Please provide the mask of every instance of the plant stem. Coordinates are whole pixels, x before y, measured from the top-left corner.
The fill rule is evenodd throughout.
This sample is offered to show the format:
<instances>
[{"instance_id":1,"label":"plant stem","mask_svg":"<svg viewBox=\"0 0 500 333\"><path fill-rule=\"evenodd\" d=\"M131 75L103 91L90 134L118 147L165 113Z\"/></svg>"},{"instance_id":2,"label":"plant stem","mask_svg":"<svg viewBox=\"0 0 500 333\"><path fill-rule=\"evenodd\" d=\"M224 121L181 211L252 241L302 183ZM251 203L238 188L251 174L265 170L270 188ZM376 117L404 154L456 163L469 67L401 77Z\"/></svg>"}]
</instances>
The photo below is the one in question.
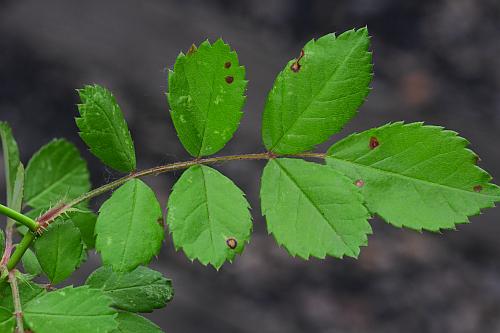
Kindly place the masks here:
<instances>
[{"instance_id":1,"label":"plant stem","mask_svg":"<svg viewBox=\"0 0 500 333\"><path fill-rule=\"evenodd\" d=\"M39 226L37 222L30 218L8 207L1 204L0 205L0 214L4 215L13 219L23 224L28 227L31 231L35 231L37 230Z\"/></svg>"},{"instance_id":2,"label":"plant stem","mask_svg":"<svg viewBox=\"0 0 500 333\"><path fill-rule=\"evenodd\" d=\"M15 268L15 267L31 244L34 239L35 239L35 235L31 232L28 231L24 236L21 241L16 247L14 252L10 258L7 264L7 268L9 271Z\"/></svg>"},{"instance_id":3,"label":"plant stem","mask_svg":"<svg viewBox=\"0 0 500 333\"><path fill-rule=\"evenodd\" d=\"M46 215L51 217L43 221L43 225L33 221L36 225L35 231L39 234L43 233L43 228L47 227L50 223L73 207L83 202L112 190L132 179L153 175L157 175L168 172L185 169L197 165L202 165L220 163L229 161L244 160L268 160L279 157L313 158L324 159L325 153L305 153L289 155L278 155L268 152L256 153L249 154L233 155L196 159L188 161L178 162L159 166L148 169L133 172L128 175L86 193L64 205L56 207L42 215L37 221L41 221ZM24 236L20 244L17 245L15 250L6 267L10 270L15 267L31 244L35 237L33 233L27 232Z\"/></svg>"},{"instance_id":4,"label":"plant stem","mask_svg":"<svg viewBox=\"0 0 500 333\"><path fill-rule=\"evenodd\" d=\"M16 322L16 328L17 326L16 332L23 333L24 333L23 320L23 316L20 297L19 292L16 276L16 270L13 270L9 272L9 282L11 286L12 295L15 312Z\"/></svg>"},{"instance_id":5,"label":"plant stem","mask_svg":"<svg viewBox=\"0 0 500 333\"><path fill-rule=\"evenodd\" d=\"M5 233L6 235L5 243L5 247L3 255L0 261L0 268L4 267L6 265L10 258L12 251L12 246L13 232L14 222L10 219L8 219Z\"/></svg>"}]
</instances>

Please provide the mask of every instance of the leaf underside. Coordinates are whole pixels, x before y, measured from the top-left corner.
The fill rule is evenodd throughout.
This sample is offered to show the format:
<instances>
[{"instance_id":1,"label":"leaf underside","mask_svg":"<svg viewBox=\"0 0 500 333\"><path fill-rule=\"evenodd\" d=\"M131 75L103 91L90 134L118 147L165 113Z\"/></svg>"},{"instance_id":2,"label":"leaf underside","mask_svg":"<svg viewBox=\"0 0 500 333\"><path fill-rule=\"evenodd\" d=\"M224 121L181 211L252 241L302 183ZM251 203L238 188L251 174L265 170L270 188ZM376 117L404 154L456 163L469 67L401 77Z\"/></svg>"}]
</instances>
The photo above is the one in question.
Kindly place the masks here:
<instances>
[{"instance_id":1,"label":"leaf underside","mask_svg":"<svg viewBox=\"0 0 500 333\"><path fill-rule=\"evenodd\" d=\"M251 216L249 212L249 205L244 196L243 192L229 179L214 169L207 166L200 165L191 167L185 171L175 185L168 201L168 207L167 224L172 235L176 249L182 248L186 255L192 260L197 259L204 265L211 264L218 270L226 260L231 262L235 256L243 251L245 245L249 240L252 227Z\"/></svg>"},{"instance_id":2,"label":"leaf underside","mask_svg":"<svg viewBox=\"0 0 500 333\"><path fill-rule=\"evenodd\" d=\"M425 126L421 123L409 123L397 122L350 136L332 146L328 151L327 164L360 184L367 206L372 213L377 214L390 223L398 227L406 227L417 230L439 231L441 229L454 229L456 224L467 223L469 216L479 214L481 209L491 207L500 200L500 188L490 182L491 176L476 165L478 156L468 148L468 141L458 136L456 132L450 131L437 126Z\"/></svg>"},{"instance_id":3,"label":"leaf underside","mask_svg":"<svg viewBox=\"0 0 500 333\"><path fill-rule=\"evenodd\" d=\"M104 293L113 300L113 306L126 311L135 312L151 312L155 309L164 307L173 297L173 290L171 280L164 278L161 273L139 265L134 271L122 273L112 271L111 267L102 267L93 272L89 277L85 283L92 288L102 289Z\"/></svg>"},{"instance_id":4,"label":"leaf underside","mask_svg":"<svg viewBox=\"0 0 500 333\"><path fill-rule=\"evenodd\" d=\"M117 324L115 320L116 312L111 307L111 300L103 294L101 290L88 288L87 286L76 288L68 287L47 293L28 302L24 308L24 315L25 321L28 327L37 333L52 333L56 332L75 333L89 332L100 333L104 333L109 332L117 328Z\"/></svg>"},{"instance_id":5,"label":"leaf underside","mask_svg":"<svg viewBox=\"0 0 500 333\"><path fill-rule=\"evenodd\" d=\"M81 117L75 119L80 132L80 136L90 149L90 151L104 163L116 170L123 172L130 172L136 169L136 158L134 145L126 122L122 112L113 95L106 89L98 85L86 86L78 91L82 103L77 106Z\"/></svg>"},{"instance_id":6,"label":"leaf underside","mask_svg":"<svg viewBox=\"0 0 500 333\"><path fill-rule=\"evenodd\" d=\"M90 189L89 174L86 163L81 157L76 147L71 143L62 139L52 141L43 147L31 158L26 169L25 187L24 192L25 202L33 208L46 208L55 205L63 200L71 200L86 192Z\"/></svg>"},{"instance_id":7,"label":"leaf underside","mask_svg":"<svg viewBox=\"0 0 500 333\"><path fill-rule=\"evenodd\" d=\"M104 264L112 266L115 271L129 271L141 264L148 264L154 255L159 252L164 235L161 224L162 214L160 206L153 191L144 183L137 179L131 179L115 191L111 197L101 206L95 228L96 236L96 248L101 254Z\"/></svg>"},{"instance_id":8,"label":"leaf underside","mask_svg":"<svg viewBox=\"0 0 500 333\"><path fill-rule=\"evenodd\" d=\"M192 156L199 157L213 154L221 150L231 138L239 125L245 100L244 94L247 83L245 79L245 68L239 65L237 54L219 38L215 43L211 44L207 41L203 42L198 48L192 48L186 55L182 53L178 56L174 67L174 71L170 71L168 79L169 86L168 101L170 106L172 119L180 140L185 148Z\"/></svg>"},{"instance_id":9,"label":"leaf underside","mask_svg":"<svg viewBox=\"0 0 500 333\"><path fill-rule=\"evenodd\" d=\"M264 111L262 133L264 144L268 150L281 154L293 154L313 149L315 145L320 144L339 131L355 114L368 95L370 82L372 78L372 57L369 51L369 38L367 28L356 30L350 30L337 37L333 34L328 34L316 40L312 40L304 46L302 57L290 61L277 77L273 87L268 96Z\"/></svg>"},{"instance_id":10,"label":"leaf underside","mask_svg":"<svg viewBox=\"0 0 500 333\"><path fill-rule=\"evenodd\" d=\"M283 245L291 255L307 259L311 256L319 258L324 258L328 255L341 258L345 255L357 258L361 246L367 245L367 235L371 233L371 228L367 221L369 215L363 204L363 198L351 180L327 166L296 159L281 158L270 160L267 164L262 175L261 192L261 205L263 214L266 218L268 230L275 238L279 245Z\"/></svg>"}]
</instances>

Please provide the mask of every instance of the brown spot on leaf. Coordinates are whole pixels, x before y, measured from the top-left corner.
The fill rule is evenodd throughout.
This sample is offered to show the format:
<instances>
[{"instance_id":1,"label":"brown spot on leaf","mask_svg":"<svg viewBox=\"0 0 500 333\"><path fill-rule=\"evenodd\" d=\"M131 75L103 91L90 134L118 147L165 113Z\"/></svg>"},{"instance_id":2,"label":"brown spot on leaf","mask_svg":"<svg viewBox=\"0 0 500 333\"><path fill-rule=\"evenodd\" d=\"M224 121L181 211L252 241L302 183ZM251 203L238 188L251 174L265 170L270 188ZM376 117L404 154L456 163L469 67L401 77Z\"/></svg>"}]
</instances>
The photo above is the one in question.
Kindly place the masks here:
<instances>
[{"instance_id":1,"label":"brown spot on leaf","mask_svg":"<svg viewBox=\"0 0 500 333\"><path fill-rule=\"evenodd\" d=\"M298 72L300 70L301 66L298 62L294 62L291 67L290 67L293 72Z\"/></svg>"},{"instance_id":2,"label":"brown spot on leaf","mask_svg":"<svg viewBox=\"0 0 500 333\"><path fill-rule=\"evenodd\" d=\"M299 72L300 68L301 70L302 64L301 66L300 61L304 56L304 52L303 48L300 52L299 56L294 63L290 67L293 72Z\"/></svg>"},{"instance_id":3,"label":"brown spot on leaf","mask_svg":"<svg viewBox=\"0 0 500 333\"><path fill-rule=\"evenodd\" d=\"M379 142L377 138L375 137L371 137L369 143L370 150L371 149L373 149L379 146Z\"/></svg>"},{"instance_id":4,"label":"brown spot on leaf","mask_svg":"<svg viewBox=\"0 0 500 333\"><path fill-rule=\"evenodd\" d=\"M226 75L225 80L228 84L231 84L234 80L233 76L227 76Z\"/></svg>"},{"instance_id":5,"label":"brown spot on leaf","mask_svg":"<svg viewBox=\"0 0 500 333\"><path fill-rule=\"evenodd\" d=\"M238 244L236 239L232 238L228 238L226 241L227 246L231 249L235 249L236 248Z\"/></svg>"},{"instance_id":6,"label":"brown spot on leaf","mask_svg":"<svg viewBox=\"0 0 500 333\"><path fill-rule=\"evenodd\" d=\"M232 65L231 62L229 62L229 61L225 63L224 66L226 69L229 69L231 66Z\"/></svg>"},{"instance_id":7,"label":"brown spot on leaf","mask_svg":"<svg viewBox=\"0 0 500 333\"><path fill-rule=\"evenodd\" d=\"M475 192L479 192L478 193L482 191L483 187L481 185L477 185L476 186L475 185L473 189Z\"/></svg>"},{"instance_id":8,"label":"brown spot on leaf","mask_svg":"<svg viewBox=\"0 0 500 333\"><path fill-rule=\"evenodd\" d=\"M363 180L359 179L357 180L356 180L354 184L355 184L355 186L359 187L363 187L365 183L364 182Z\"/></svg>"},{"instance_id":9,"label":"brown spot on leaf","mask_svg":"<svg viewBox=\"0 0 500 333\"><path fill-rule=\"evenodd\" d=\"M195 44L192 44L190 48L188 49L187 54L187 55L191 55L195 53L197 50L197 48Z\"/></svg>"}]
</instances>

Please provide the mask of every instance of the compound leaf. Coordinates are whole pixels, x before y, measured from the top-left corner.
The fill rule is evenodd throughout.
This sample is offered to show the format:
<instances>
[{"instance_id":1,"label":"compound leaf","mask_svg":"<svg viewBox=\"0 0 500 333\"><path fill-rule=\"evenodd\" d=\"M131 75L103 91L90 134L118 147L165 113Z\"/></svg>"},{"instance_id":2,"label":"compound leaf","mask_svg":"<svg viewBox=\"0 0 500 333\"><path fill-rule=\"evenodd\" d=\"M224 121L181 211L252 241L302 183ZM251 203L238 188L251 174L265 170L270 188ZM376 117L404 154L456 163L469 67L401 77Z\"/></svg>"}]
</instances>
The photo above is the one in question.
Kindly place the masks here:
<instances>
[{"instance_id":1,"label":"compound leaf","mask_svg":"<svg viewBox=\"0 0 500 333\"><path fill-rule=\"evenodd\" d=\"M70 286L62 289L44 294L27 303L24 309L24 316L28 327L37 333L51 333L55 332L76 333L86 332L105 333L113 330L117 328L117 324L115 320L116 315L116 311L111 308L111 301L101 290L95 289L91 289L86 286L75 288Z\"/></svg>"},{"instance_id":2,"label":"compound leaf","mask_svg":"<svg viewBox=\"0 0 500 333\"><path fill-rule=\"evenodd\" d=\"M321 258L329 255L341 258L345 255L353 257L357 257L360 251L359 247L367 244L367 235L371 233L371 228L367 221L369 215L363 204L363 198L351 180L327 166L296 159L280 159L269 160L263 172L261 188L261 205L263 214L266 218L269 233L273 234L278 244L283 245L292 256L297 256L307 259L311 256Z\"/></svg>"},{"instance_id":3,"label":"compound leaf","mask_svg":"<svg viewBox=\"0 0 500 333\"><path fill-rule=\"evenodd\" d=\"M468 222L468 216L479 214L482 208L493 207L500 199L500 187L490 183L491 176L476 165L477 157L471 150L467 149L468 141L458 136L456 132L450 131L437 126L425 126L421 123L404 124L397 122L350 136L332 146L328 151L327 164L346 175L360 185L369 210L395 226L421 230L437 231L441 229L455 228L456 224Z\"/></svg>"},{"instance_id":4,"label":"compound leaf","mask_svg":"<svg viewBox=\"0 0 500 333\"><path fill-rule=\"evenodd\" d=\"M43 237L38 238L34 244L34 248L36 256L44 272L50 280L52 284L56 284L62 282L72 274L81 262L83 246L81 234L78 228L73 224L71 220L67 220L51 224L46 232L44 232Z\"/></svg>"},{"instance_id":5,"label":"compound leaf","mask_svg":"<svg viewBox=\"0 0 500 333\"><path fill-rule=\"evenodd\" d=\"M245 99L244 93L247 84L244 67L240 66L236 52L231 51L230 47L220 39L213 44L205 41L197 49L194 45L186 55L182 53L178 56L173 71L169 71L169 88L168 99L175 128L183 145L190 154L196 157L210 155L222 149L231 138L239 124Z\"/></svg>"},{"instance_id":6,"label":"compound leaf","mask_svg":"<svg viewBox=\"0 0 500 333\"><path fill-rule=\"evenodd\" d=\"M78 91L82 103L77 106L81 117L75 119L77 125L80 130L79 134L82 139L88 146L91 152L104 163L116 170L123 172L129 172L135 170L136 164L135 148L126 122L122 112L113 95L106 89L98 85L86 86Z\"/></svg>"},{"instance_id":7,"label":"compound leaf","mask_svg":"<svg viewBox=\"0 0 500 333\"><path fill-rule=\"evenodd\" d=\"M7 202L9 206L11 201L11 200L17 173L20 163L20 159L18 146L13 136L11 127L8 123L4 122L0 122L0 136L2 143L2 148L5 168L7 196Z\"/></svg>"},{"instance_id":8,"label":"compound leaf","mask_svg":"<svg viewBox=\"0 0 500 333\"><path fill-rule=\"evenodd\" d=\"M86 192L90 189L89 174L86 163L80 156L79 152L73 144L62 139L52 141L43 147L31 158L26 169L26 174L24 194L26 203L33 208L45 208L56 204L63 200L68 200L73 199Z\"/></svg>"},{"instance_id":9,"label":"compound leaf","mask_svg":"<svg viewBox=\"0 0 500 333\"><path fill-rule=\"evenodd\" d=\"M115 318L118 323L118 329L113 331L112 333L162 333L163 331L155 324L149 320L143 317L132 313L122 312Z\"/></svg>"},{"instance_id":10,"label":"compound leaf","mask_svg":"<svg viewBox=\"0 0 500 333\"><path fill-rule=\"evenodd\" d=\"M160 272L155 271L143 266L139 266L134 270L130 272L115 272L109 267L102 267L93 272L89 277L86 282L90 287L100 289L113 300L113 306L126 311L135 312L151 312L155 309L164 307L173 297L173 290L171 280L164 278Z\"/></svg>"},{"instance_id":11,"label":"compound leaf","mask_svg":"<svg viewBox=\"0 0 500 333\"><path fill-rule=\"evenodd\" d=\"M237 253L241 253L250 236L252 225L251 216L249 212L249 205L244 197L244 193L229 179L217 171L207 166L198 165L191 167L185 171L175 185L169 199L167 221L176 249L182 248L186 255L192 260L197 259L204 265L209 263L217 269L227 260L232 261Z\"/></svg>"},{"instance_id":12,"label":"compound leaf","mask_svg":"<svg viewBox=\"0 0 500 333\"><path fill-rule=\"evenodd\" d=\"M370 44L367 28L357 30L350 30L337 37L333 34L326 35L317 40L312 40L305 45L299 58L290 61L278 76L268 96L264 111L262 135L266 148L271 151L282 154L292 154L312 149L316 145L325 141L332 135L338 132L352 118L367 96L372 75L371 53L367 52Z\"/></svg>"},{"instance_id":13,"label":"compound leaf","mask_svg":"<svg viewBox=\"0 0 500 333\"><path fill-rule=\"evenodd\" d=\"M101 254L104 264L112 266L115 271L129 271L141 264L147 264L159 251L164 235L161 224L162 214L160 206L153 191L144 183L136 178L127 182L118 189L113 194L101 207L95 228L96 236L96 248Z\"/></svg>"}]
</instances>

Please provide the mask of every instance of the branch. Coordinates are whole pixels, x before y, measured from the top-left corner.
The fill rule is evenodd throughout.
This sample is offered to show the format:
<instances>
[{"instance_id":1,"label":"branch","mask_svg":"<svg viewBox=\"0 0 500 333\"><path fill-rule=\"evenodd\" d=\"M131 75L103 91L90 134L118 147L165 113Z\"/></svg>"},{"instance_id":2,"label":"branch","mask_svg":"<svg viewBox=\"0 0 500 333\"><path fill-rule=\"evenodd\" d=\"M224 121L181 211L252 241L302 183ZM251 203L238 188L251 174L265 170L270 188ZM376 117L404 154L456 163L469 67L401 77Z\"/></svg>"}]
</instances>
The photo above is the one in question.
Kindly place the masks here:
<instances>
[{"instance_id":1,"label":"branch","mask_svg":"<svg viewBox=\"0 0 500 333\"><path fill-rule=\"evenodd\" d=\"M0 214L4 215L20 223L21 223L30 229L30 230L35 231L39 228L39 226L37 222L27 216L20 213L8 207L1 204L0 205Z\"/></svg>"},{"instance_id":2,"label":"branch","mask_svg":"<svg viewBox=\"0 0 500 333\"><path fill-rule=\"evenodd\" d=\"M66 204L60 205L48 211L37 219L36 223L37 227L35 231L40 236L48 225L58 217L67 212L77 205L83 202L112 190L132 179L153 175L155 176L163 173L186 169L192 166L199 165L213 164L230 161L243 160L267 160L279 157L311 158L324 159L325 153L306 153L291 155L277 155L271 152L258 153L237 155L232 155L190 160L190 161L177 162L135 172L86 193ZM20 244L17 245L14 253L7 264L9 271L15 267L31 244L35 237L33 233L27 232L24 236Z\"/></svg>"},{"instance_id":3,"label":"branch","mask_svg":"<svg viewBox=\"0 0 500 333\"><path fill-rule=\"evenodd\" d=\"M15 312L14 312L16 319L17 327L16 332L22 333L24 332L23 321L23 314L22 310L20 297L19 292L16 276L15 277L17 270L13 270L9 272L9 282L11 286L11 288L13 300Z\"/></svg>"}]
</instances>

